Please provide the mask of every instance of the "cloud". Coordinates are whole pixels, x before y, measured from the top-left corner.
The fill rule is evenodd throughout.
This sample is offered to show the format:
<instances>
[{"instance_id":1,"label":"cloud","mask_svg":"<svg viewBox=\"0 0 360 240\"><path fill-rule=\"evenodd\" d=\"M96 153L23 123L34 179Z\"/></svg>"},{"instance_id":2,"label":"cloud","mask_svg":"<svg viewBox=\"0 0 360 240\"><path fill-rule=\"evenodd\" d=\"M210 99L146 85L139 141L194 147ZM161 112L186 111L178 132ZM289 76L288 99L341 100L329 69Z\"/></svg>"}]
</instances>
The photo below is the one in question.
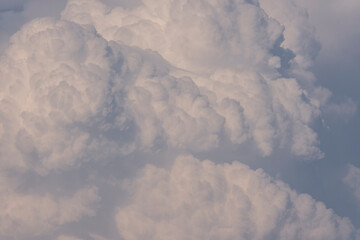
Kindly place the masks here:
<instances>
[{"instance_id":1,"label":"cloud","mask_svg":"<svg viewBox=\"0 0 360 240\"><path fill-rule=\"evenodd\" d=\"M197 3L186 1L145 1L139 6L127 12L121 7L110 9L99 1L70 1L62 14L63 18L82 24L94 24L97 30L107 39L121 41L127 44L157 51L167 60L179 67L189 70L211 73L211 68L248 67L268 61L269 57L266 51L273 46L281 35L283 29L278 23L271 19L255 4L249 4L244 2L232 3L225 1L201 1ZM203 31L198 31L200 26ZM238 65L240 60L243 65ZM198 14L201 10L202 14Z\"/></svg>"},{"instance_id":2,"label":"cloud","mask_svg":"<svg viewBox=\"0 0 360 240\"><path fill-rule=\"evenodd\" d=\"M360 168L358 168L352 165L349 165L347 174L344 178L343 180L353 192L354 195L359 202L360 202Z\"/></svg>"},{"instance_id":3,"label":"cloud","mask_svg":"<svg viewBox=\"0 0 360 240\"><path fill-rule=\"evenodd\" d=\"M246 140L255 140L263 155L268 156L275 149L288 145L295 155L311 159L321 158L323 155L317 147L318 141L316 133L309 127L312 121L319 116L321 106L325 104L330 95L327 90L314 86L314 77L307 69L311 66L314 50L318 48L318 44L314 39L310 27L298 30L307 20L307 16L292 5L283 7L296 12L293 25L285 18L272 18L272 9L263 9L259 3L219 1L201 1L197 3L186 1L163 2L159 1L145 1L140 5L129 10L121 7L110 8L99 1L69 1L61 17L80 24L92 24L106 40L112 40L145 49L155 50L175 67L185 69L169 72L179 77L190 76L210 102L210 106L225 118L225 131L235 143L241 143ZM282 91L292 93L284 97L277 98ZM300 48L298 42L309 42Z\"/></svg>"},{"instance_id":4,"label":"cloud","mask_svg":"<svg viewBox=\"0 0 360 240\"><path fill-rule=\"evenodd\" d=\"M4 0L0 2L0 53L8 46L10 37L21 28L22 25L26 23L35 18L49 16L58 16L60 12L65 6L66 0Z\"/></svg>"},{"instance_id":5,"label":"cloud","mask_svg":"<svg viewBox=\"0 0 360 240\"><path fill-rule=\"evenodd\" d=\"M300 7L293 1L280 0L273 4L268 1L259 0L259 3L262 9L271 17L284 26L284 39L281 43L281 47L291 50L295 56L291 61L295 68L294 70L301 76L300 72L302 69L297 67L296 65L300 66L305 69L312 66L314 59L317 55L320 49L320 43L315 40L315 28L310 23L308 14L306 9ZM302 80L310 81L308 71L306 74L308 78L307 80L304 75ZM293 14L283 14L290 11Z\"/></svg>"},{"instance_id":6,"label":"cloud","mask_svg":"<svg viewBox=\"0 0 360 240\"><path fill-rule=\"evenodd\" d=\"M326 1L322 0L312 1L308 1L295 1L300 6L306 7L311 23L316 29L316 36L321 41L322 47L320 54L321 61L335 61L339 64L347 63L347 58L353 58L358 52L358 50L354 44L360 33L358 29L359 16L356 11L360 6L359 1L351 0L338 1L334 0ZM342 61L338 61L340 53L345 52L351 56L342 56ZM336 32L336 38L334 36Z\"/></svg>"},{"instance_id":7,"label":"cloud","mask_svg":"<svg viewBox=\"0 0 360 240\"><path fill-rule=\"evenodd\" d=\"M160 148L168 145L187 149L191 148L201 150L216 146L223 123L223 118L213 110L205 96L201 94L196 84L189 78L176 78L169 74L169 64L157 54L107 41L97 34L91 26L81 26L72 22L44 18L33 21L24 26L11 40L11 45L1 60L2 77L1 118L2 165L9 167L32 169L44 175L51 169L72 167L90 159L100 160L127 154L135 150ZM161 147L156 146L158 137Z\"/></svg>"},{"instance_id":8,"label":"cloud","mask_svg":"<svg viewBox=\"0 0 360 240\"><path fill-rule=\"evenodd\" d=\"M82 239L70 236L68 236L62 235L64 236L60 236L56 239L59 240L80 240Z\"/></svg>"},{"instance_id":9,"label":"cloud","mask_svg":"<svg viewBox=\"0 0 360 240\"><path fill-rule=\"evenodd\" d=\"M188 2L157 5L151 1L127 10L121 7L110 8L99 1L70 1L62 15L63 20L47 18L36 19L27 24L11 38L11 44L1 59L2 77L2 93L1 104L3 165L26 169L31 168L43 175L50 169L76 167L84 161L115 158L139 150L151 151L172 147L192 152L200 152L215 148L227 138L237 145L247 141L254 141L264 156L270 155L275 149L290 148L292 153L305 159L315 159L324 156L319 149L317 135L309 126L321 114L320 108L329 96L328 91L313 87L309 91L294 77L286 77L277 70L283 57L271 54L274 48L285 51L280 45L282 38L287 36L279 23L268 16L258 4L238 3L233 6L235 12L229 12L228 1L202 3L198 6ZM177 5L184 4L177 21L170 13ZM155 25L146 27L154 31L145 38L146 33L139 28L143 22ZM115 37L132 35L150 42L139 42ZM171 42L174 48L162 44L151 38L160 36L166 42ZM201 35L186 20L189 16L194 26L199 27L204 24ZM193 14L195 8L205 7L205 15ZM178 34L183 34L184 39L178 41L179 35L172 36L172 29L178 29ZM126 28L134 33L115 35ZM300 63L293 67L307 71ZM156 19L167 25L162 29ZM143 19L151 16L152 10L157 18ZM137 48L151 48L159 53ZM216 25L212 18L219 15ZM107 156L99 156L101 150ZM183 55L188 51L194 54ZM294 49L295 54L302 51ZM174 68L181 67L191 71Z\"/></svg>"},{"instance_id":10,"label":"cloud","mask_svg":"<svg viewBox=\"0 0 360 240\"><path fill-rule=\"evenodd\" d=\"M86 216L93 216L96 212L96 203L100 200L97 187L86 187L79 189L71 196L63 196L57 197L51 193L40 194L31 192L25 193L15 190L20 187L20 183L11 178L7 178L3 172L0 179L1 183L0 195L1 201L0 206L2 210L0 214L0 236L3 238L27 236L37 236L52 231L60 226L68 223L75 222Z\"/></svg>"},{"instance_id":11,"label":"cloud","mask_svg":"<svg viewBox=\"0 0 360 240\"><path fill-rule=\"evenodd\" d=\"M82 240L82 239L72 236L64 235L62 235L58 237L57 240ZM91 234L90 232L89 237L91 237L91 240L108 240L108 239L103 237L96 234Z\"/></svg>"},{"instance_id":12,"label":"cloud","mask_svg":"<svg viewBox=\"0 0 360 240\"><path fill-rule=\"evenodd\" d=\"M312 1L295 1L300 6L306 7L311 25L315 27L315 36L321 43L321 50L315 62L314 71L321 83L329 88L333 91L335 96L340 96L340 100L350 96L354 100L359 101L358 95L356 91L359 87L359 69L357 64L360 53L360 49L357 43L360 36L360 25L359 27L360 18L357 12L360 7L359 1L353 0L346 0L342 1L332 0L326 1L322 0Z\"/></svg>"},{"instance_id":13,"label":"cloud","mask_svg":"<svg viewBox=\"0 0 360 240\"><path fill-rule=\"evenodd\" d=\"M268 176L260 169L255 171L237 161L230 164L215 164L209 161L200 161L190 156L179 156L169 170L149 165L142 171L140 175L127 185L131 197L128 204L118 208L116 216L118 229L123 238L127 240L138 239L244 239L355 239L355 230L348 219L338 217L322 203L316 201L306 194L298 194L280 181L276 181Z\"/></svg>"},{"instance_id":14,"label":"cloud","mask_svg":"<svg viewBox=\"0 0 360 240\"><path fill-rule=\"evenodd\" d=\"M317 120L330 113L336 116L353 115L356 110L356 103L350 99L343 104L332 104L332 93L319 85L312 71L313 62L320 48L306 12L291 1L278 0L275 4L264 1L201 0L197 1L173 0L114 1L110 0L69 0L61 16L56 17L60 3L50 11L43 0L3 2L0 9L23 9L18 11L6 11L0 14L7 22L14 17L19 21L4 30L0 21L0 30L8 34L14 30L17 23L27 22L8 42L0 58L0 165L4 172L0 172L0 206L4 209L0 215L0 236L22 239L50 235L61 240L84 238L103 239L117 239L118 235L104 234L113 224L114 202L117 206L116 223L120 234L126 239L265 239L355 239L355 230L349 220L338 216L308 195L296 193L286 185L269 177L261 170L254 171L241 163L217 164L188 157L178 157L171 169L165 169L179 153L195 155L199 158L215 153L212 160L222 163L232 158L226 149L234 149L243 156L254 156L271 164L276 155L286 156L281 160L290 162L294 159L318 159L323 157L318 136L313 127ZM72 182L63 192L57 192L51 183L35 192L36 184L15 179L37 178L46 181L55 176L56 181ZM126 176L131 179L127 194L119 187ZM146 162L158 166L148 165L137 178L131 176L137 168L141 169ZM101 216L89 224L84 218L97 214ZM48 9L53 17L30 19L45 14ZM98 214L98 202L106 204ZM354 176L350 170L346 181ZM77 175L76 181L67 177ZM258 148L254 154L252 144ZM20 187L26 185L26 191Z\"/></svg>"},{"instance_id":15,"label":"cloud","mask_svg":"<svg viewBox=\"0 0 360 240\"><path fill-rule=\"evenodd\" d=\"M111 79L112 72L110 66L111 62L105 57L108 50L107 42L97 35L91 27L85 28L73 23L46 18L35 20L25 26L11 38L11 45L1 59L2 86L1 105L2 133L1 137L2 161L6 165L14 165L25 169L30 167L40 172L50 169L75 165L77 159L82 159L84 151L88 146L95 143L91 141L91 134L86 125L90 118L94 118L98 115L105 114L112 100L106 96Z\"/></svg>"}]
</instances>

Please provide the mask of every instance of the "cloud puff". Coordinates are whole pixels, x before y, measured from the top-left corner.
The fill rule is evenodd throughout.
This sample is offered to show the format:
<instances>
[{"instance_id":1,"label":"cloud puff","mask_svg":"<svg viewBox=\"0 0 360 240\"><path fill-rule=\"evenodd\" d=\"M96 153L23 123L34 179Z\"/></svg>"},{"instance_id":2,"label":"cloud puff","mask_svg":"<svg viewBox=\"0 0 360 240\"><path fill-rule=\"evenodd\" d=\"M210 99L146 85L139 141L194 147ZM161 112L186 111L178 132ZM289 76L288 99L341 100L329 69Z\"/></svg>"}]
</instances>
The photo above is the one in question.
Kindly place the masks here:
<instances>
[{"instance_id":1,"label":"cloud puff","mask_svg":"<svg viewBox=\"0 0 360 240\"><path fill-rule=\"evenodd\" d=\"M73 195L57 197L49 193L44 194L34 193L23 193L14 189L19 188L19 183L10 178L5 177L3 172L0 179L1 184L0 195L0 205L1 209L0 216L0 235L3 238L27 236L37 236L51 231L64 224L79 221L82 217L95 215L96 211L95 204L101 199L98 195L96 187L85 187L77 190Z\"/></svg>"},{"instance_id":2,"label":"cloud puff","mask_svg":"<svg viewBox=\"0 0 360 240\"><path fill-rule=\"evenodd\" d=\"M20 29L22 25L31 20L35 18L46 16L58 16L60 12L64 7L67 0L4 0L0 2L0 53L9 45L9 38L16 32Z\"/></svg>"},{"instance_id":3,"label":"cloud puff","mask_svg":"<svg viewBox=\"0 0 360 240\"><path fill-rule=\"evenodd\" d=\"M234 73L230 71L220 71L211 76L211 81L208 87L216 93L217 99L216 105L219 112L223 113L226 119L226 125L227 131L233 141L240 143L246 138L253 138L257 143L264 155L270 155L274 148L290 148L293 154L307 158L314 159L322 157L322 153L317 147L318 142L316 133L309 127L314 118L320 115L320 111L317 106L316 100L310 99L308 93L302 89L295 79L289 78L268 79L260 74L252 72Z\"/></svg>"},{"instance_id":4,"label":"cloud puff","mask_svg":"<svg viewBox=\"0 0 360 240\"><path fill-rule=\"evenodd\" d=\"M231 7L227 1L200 3L207 9L204 16L195 13L190 2L174 2L168 6L163 4L153 9L149 2L129 10L119 7L112 9L98 1L69 1L61 20L47 18L37 19L27 24L11 38L11 44L1 59L1 145L3 165L26 169L30 168L44 174L50 169L71 167L92 159L107 159L130 153L136 149L155 150L169 146L190 151L204 151L215 148L226 137L236 145L254 139L263 155L270 155L275 148L290 148L293 154L311 159L322 157L316 134L310 127L313 120L319 116L321 107L327 97L326 91L313 89L309 92L294 78L284 77L277 69L282 63L282 56L273 55L271 48L284 49L278 45L284 31L278 22L268 17L258 4L238 3ZM145 45L116 38L114 33L128 27L139 39L145 39L137 24L126 23L125 18L137 22L147 21L162 25L151 18L145 21L148 11L152 12L168 27L156 30L160 36L176 46L170 55L158 45ZM175 24L191 24L184 21L190 16L193 23L204 24L204 35L192 35L186 30L191 25L179 26ZM176 22L168 13L178 4L183 4L183 11ZM175 41L181 37L171 35L168 31L177 27L189 44ZM185 56L180 55L187 51L179 51L188 47L192 54ZM136 47L151 48L158 51L162 56L149 50L143 50ZM175 63L184 68L188 67L191 72L173 67ZM212 59L217 62L209 63L205 59ZM155 36L149 33L148 41ZM223 53L211 53L210 49ZM219 15L217 22L212 17ZM137 19L131 17L141 13ZM103 156L99 155L100 151L107 154ZM129 47L124 43L138 46ZM178 55L181 59L170 57Z\"/></svg>"},{"instance_id":5,"label":"cloud puff","mask_svg":"<svg viewBox=\"0 0 360 240\"><path fill-rule=\"evenodd\" d=\"M80 159L84 158L84 151L92 145L102 145L94 142L92 136L97 134L95 127L89 130L91 124L96 124L96 116L108 114L112 99L107 94L112 78L112 71L109 51L107 41L98 36L93 28L80 26L71 22L59 21L48 18L34 20L26 25L16 34L11 38L11 45L1 59L1 96L0 103L2 164L25 168L32 168L39 171L73 165Z\"/></svg>"},{"instance_id":6,"label":"cloud puff","mask_svg":"<svg viewBox=\"0 0 360 240\"><path fill-rule=\"evenodd\" d=\"M110 8L99 1L69 1L61 17L80 24L92 24L104 38L144 49L151 49L156 51L171 64L184 70L173 70L169 73L179 77L190 76L202 94L208 98L211 106L225 121L225 132L234 143L241 143L247 140L255 140L263 155L267 156L276 148L289 147L295 155L310 159L322 158L323 154L318 148L317 134L309 127L313 120L320 115L320 109L330 96L330 92L314 85L315 78L308 69L312 62L318 45L312 34L312 28L308 26L307 15L302 12L293 4L282 4L283 8L296 12L290 20L284 17L276 10L266 4L246 1L202 1L195 3L188 1L145 1L138 6L131 9L125 9L121 7ZM216 132L219 125L217 122L212 131ZM185 137L177 135L176 140Z\"/></svg>"},{"instance_id":7,"label":"cloud puff","mask_svg":"<svg viewBox=\"0 0 360 240\"><path fill-rule=\"evenodd\" d=\"M189 78L175 78L169 72L169 64L158 55L150 51L145 51L106 41L90 26L81 26L71 22L44 18L32 21L23 27L12 39L12 43L1 59L1 97L0 102L2 163L4 166L35 170L44 174L51 169L71 167L78 165L81 161L107 159L141 149L161 148L168 145L180 148L201 150L216 146L223 127L223 118L213 110L205 96L201 94L197 85Z\"/></svg>"},{"instance_id":8,"label":"cloud puff","mask_svg":"<svg viewBox=\"0 0 360 240\"><path fill-rule=\"evenodd\" d=\"M100 33L107 39L121 41L127 44L145 49L149 48L158 52L167 60L179 67L197 72L211 73L213 69L221 67L230 68L247 68L263 64L271 57L267 51L273 47L281 36L283 28L275 21L269 18L257 4L241 1L236 2L226 1L201 1L194 3L190 1L145 1L137 7L127 11L121 7L110 9L99 1L69 1L66 8L62 14L63 18L82 24L93 24Z\"/></svg>"},{"instance_id":9,"label":"cloud puff","mask_svg":"<svg viewBox=\"0 0 360 240\"><path fill-rule=\"evenodd\" d=\"M145 168L139 176L127 185L131 196L129 204L118 208L116 218L119 232L125 240L142 239L268 239L355 239L355 230L348 219L338 217L321 202L317 202L308 195L304 194L298 194L281 182L273 180L261 170L253 170L237 161L231 164L215 164L209 161L200 161L190 156L182 156L177 158L173 166L168 170L149 165Z\"/></svg>"},{"instance_id":10,"label":"cloud puff","mask_svg":"<svg viewBox=\"0 0 360 240\"><path fill-rule=\"evenodd\" d=\"M294 54L293 59L290 60L294 71L299 74L301 70L306 69L313 65L313 61L320 49L320 43L315 40L315 28L310 24L307 10L300 7L293 1L281 0L271 4L269 1L259 0L259 3L262 9L272 18L279 22L284 28L283 34L285 39L281 43L281 47L291 50ZM292 14L283 14L291 11ZM307 73L307 77L309 77L309 73ZM306 80L314 80L309 78Z\"/></svg>"},{"instance_id":11,"label":"cloud puff","mask_svg":"<svg viewBox=\"0 0 360 240\"><path fill-rule=\"evenodd\" d=\"M117 171L111 166L122 166L121 173L133 171L132 159L135 166L150 160L136 159L147 155L164 160L180 152L202 154L225 145L236 148L241 144L254 143L264 157L282 148L303 159L315 159L323 157L317 135L311 126L324 112L352 115L356 108L352 100L344 105L328 105L331 92L318 86L310 68L319 48L307 19L306 13L290 1L279 0L276 4L263 1L198 0L158 0L128 1L70 0L60 18L40 18L27 23L14 35L0 59L0 168L20 174L34 174L40 179L46 179L54 173L67 175L62 171L77 167L80 173ZM321 203L304 194L298 194L282 183L272 179L260 170L254 171L239 163L216 165L208 161L202 162L191 157L179 157L170 170L149 166L129 184L129 203L121 205L116 213L118 231L126 239L318 239L354 239L354 229L349 220L338 217ZM68 195L57 194L48 189L45 194L32 191L21 191L20 184L0 173L0 236L18 238L49 233L61 240L78 238L58 231L51 233L59 227L96 214L96 203L101 200L96 187L80 187ZM3 6L40 6L44 0L5 2ZM353 188L354 175L351 170L345 180ZM107 210L102 209L101 219L111 218L106 211L114 206L107 206ZM99 235L89 233L87 238L106 239ZM113 181L119 183L124 177L119 173ZM101 194L107 195L109 184ZM69 176L79 173L68 171ZM107 183L98 181L99 187ZM118 165L118 161L130 161Z\"/></svg>"}]
</instances>

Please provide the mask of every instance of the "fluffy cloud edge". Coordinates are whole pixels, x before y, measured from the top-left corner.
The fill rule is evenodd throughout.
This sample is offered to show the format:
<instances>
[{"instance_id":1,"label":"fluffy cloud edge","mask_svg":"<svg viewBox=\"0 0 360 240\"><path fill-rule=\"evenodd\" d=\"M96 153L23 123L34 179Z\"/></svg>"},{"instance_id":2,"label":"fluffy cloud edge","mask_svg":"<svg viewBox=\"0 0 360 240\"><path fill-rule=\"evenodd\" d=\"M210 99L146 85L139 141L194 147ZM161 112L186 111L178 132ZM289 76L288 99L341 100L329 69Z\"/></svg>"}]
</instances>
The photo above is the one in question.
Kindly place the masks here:
<instances>
[{"instance_id":1,"label":"fluffy cloud edge","mask_svg":"<svg viewBox=\"0 0 360 240\"><path fill-rule=\"evenodd\" d=\"M231 239L237 238L254 239L350 239L360 238L349 219L338 217L331 209L327 209L323 203L316 201L306 194L298 194L282 182L272 179L260 169L252 170L247 166L238 162L234 162L230 164L215 164L207 160L201 161L191 156L179 156L169 170L148 165L137 178L133 179L127 186L131 197L128 204L118 208L116 215L117 224L120 235L126 240L145 239Z\"/></svg>"}]
</instances>

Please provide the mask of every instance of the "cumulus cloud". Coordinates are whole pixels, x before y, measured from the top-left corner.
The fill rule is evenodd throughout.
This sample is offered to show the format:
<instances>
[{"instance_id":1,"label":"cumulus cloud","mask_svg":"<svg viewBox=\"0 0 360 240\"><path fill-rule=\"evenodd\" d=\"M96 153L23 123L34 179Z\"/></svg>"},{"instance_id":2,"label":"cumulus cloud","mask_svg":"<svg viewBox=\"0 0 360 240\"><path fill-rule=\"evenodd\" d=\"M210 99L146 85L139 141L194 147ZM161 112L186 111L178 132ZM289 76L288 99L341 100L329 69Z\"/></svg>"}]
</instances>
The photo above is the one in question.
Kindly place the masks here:
<instances>
[{"instance_id":1,"label":"cumulus cloud","mask_svg":"<svg viewBox=\"0 0 360 240\"><path fill-rule=\"evenodd\" d=\"M48 18L34 20L34 21L24 26L17 34L12 37L11 45L1 59L1 84L2 88L1 103L2 134L1 136L2 162L24 168L32 167L40 171L76 164L76 159L84 158L83 153L87 146L95 143L91 141L91 134L96 134L95 130L91 133L86 124L97 115L106 114L112 99L106 96L111 80L112 72L110 67L112 63L106 57L108 49L107 42L97 35L94 29L63 21L58 21Z\"/></svg>"},{"instance_id":2,"label":"cumulus cloud","mask_svg":"<svg viewBox=\"0 0 360 240\"><path fill-rule=\"evenodd\" d=\"M62 225L80 220L83 216L91 216L95 215L96 209L95 205L101 199L98 195L96 187L85 187L76 191L73 195L56 197L50 193L41 194L37 193L24 193L16 190L20 184L13 179L5 177L3 172L1 175L0 204L1 208L0 219L0 236L7 239L17 238L24 236L35 236L43 234L53 230Z\"/></svg>"},{"instance_id":3,"label":"cumulus cloud","mask_svg":"<svg viewBox=\"0 0 360 240\"><path fill-rule=\"evenodd\" d=\"M27 22L35 18L47 16L58 16L65 5L66 0L4 0L0 2L0 53L8 46L9 39L14 33L18 31L21 26Z\"/></svg>"},{"instance_id":4,"label":"cumulus cloud","mask_svg":"<svg viewBox=\"0 0 360 240\"><path fill-rule=\"evenodd\" d=\"M96 203L100 201L99 186L81 186L67 196L58 196L49 189L43 193L19 190L19 183L4 173L8 170L21 175L31 173L44 180L55 173L60 175L66 171L84 169L96 172L98 165L106 168L108 163L129 161L120 166L124 168L146 155L159 156L168 166L176 153L206 154L225 145L236 148L243 144L254 144L258 149L257 156L271 156L274 152L283 150L300 159L318 159L323 157L313 123L325 113L331 112L335 115L354 114L356 104L350 100L344 105L329 105L331 93L317 84L311 68L319 47L305 11L290 1L280 0L274 4L264 1L198 0L154 0L132 1L69 0L60 17L37 18L25 24L10 40L0 58L0 165L4 172L0 174L0 206L4 209L0 214L0 236L22 238L53 232L59 227L96 214ZM179 157L170 170L150 165L128 185L130 203L118 207L116 218L119 233L126 239L343 239L355 239L354 228L348 219L338 217L321 203L304 194L298 194L284 184L269 177L261 170L254 171L239 162L218 165L188 157ZM43 0L5 2L0 7L14 9L25 5L22 15L38 9ZM55 232L59 240L74 240L87 234L71 235ZM106 235L88 234L88 238L107 239ZM114 181L121 182L124 177L119 173Z\"/></svg>"},{"instance_id":5,"label":"cumulus cloud","mask_svg":"<svg viewBox=\"0 0 360 240\"><path fill-rule=\"evenodd\" d=\"M144 1L140 5L129 10L121 7L110 8L99 1L69 1L62 14L62 18L82 24L92 24L106 40L112 40L145 49L155 50L171 64L184 70L173 70L172 73L179 77L190 76L201 91L210 101L211 105L225 120L226 131L233 142L240 143L246 140L255 140L264 156L269 155L273 149L289 145L295 155L307 158L322 158L322 153L316 146L318 145L317 134L308 126L320 113L319 108L326 102L330 95L328 91L314 86L314 77L308 70L318 44L314 39L310 27L298 30L307 20L307 16L292 5L283 7L297 13L293 21L268 14L272 9L263 8L258 2L202 1L195 3L188 1ZM292 93L283 97L277 98L282 91ZM298 42L309 42L299 46Z\"/></svg>"},{"instance_id":6,"label":"cumulus cloud","mask_svg":"<svg viewBox=\"0 0 360 240\"><path fill-rule=\"evenodd\" d=\"M260 169L255 171L237 161L230 164L215 164L209 161L200 161L190 156L179 156L169 170L150 165L146 167L136 179L129 183L128 187L131 197L128 205L119 207L116 216L119 232L125 240L140 239L279 239L355 239L355 230L348 219L338 217L322 203L316 201L306 194L298 194L281 182L273 180Z\"/></svg>"},{"instance_id":7,"label":"cumulus cloud","mask_svg":"<svg viewBox=\"0 0 360 240\"><path fill-rule=\"evenodd\" d=\"M147 1L131 9L116 7L111 9L100 1L70 1L62 15L63 21L47 18L37 19L27 24L11 38L11 44L1 59L2 88L1 103L3 164L27 169L31 168L44 174L50 169L71 167L92 158L110 158L129 153L137 149L160 149L169 146L190 151L205 151L217 147L224 136L237 145L249 140L256 142L263 155L270 155L274 149L288 147L296 155L307 159L322 158L322 154L318 147L317 135L309 126L320 113L320 107L326 102L327 92L314 87L309 91L294 77L286 76L277 70L284 57L271 52L276 48L280 51L290 50L292 45L280 46L281 40L287 36L279 22L269 17L259 4L240 2L231 7L229 1L203 2L198 6L186 1L173 2L169 4ZM195 14L194 9L203 7L205 15ZM181 6L181 10L175 17L169 13ZM152 33L141 31L143 22ZM102 157L97 154L100 149L108 154ZM296 68L306 71L306 67L296 64ZM201 33L195 29L201 26L205 30ZM301 51L295 49L292 53L301 55ZM122 39L130 35L137 39ZM156 50L160 55L151 51L145 48ZM164 41L173 45L160 44ZM305 37L309 34L297 34Z\"/></svg>"},{"instance_id":8,"label":"cumulus cloud","mask_svg":"<svg viewBox=\"0 0 360 240\"><path fill-rule=\"evenodd\" d=\"M296 3L300 6L306 7L311 24L316 27L316 36L321 41L322 47L320 54L320 61L330 63L334 61L341 65L345 63L348 64L348 60L354 60L353 58L359 53L359 49L356 48L354 44L356 40L360 35L360 31L358 27L360 18L356 11L359 9L360 5L359 1L353 0L348 0L340 1L332 0L328 1L322 0L313 1L307 0L302 1L296 0ZM345 57L345 56L341 58L342 62L338 62L340 53L350 55ZM336 37L334 37L334 33L336 33ZM333 27L326 27L330 25Z\"/></svg>"},{"instance_id":9,"label":"cumulus cloud","mask_svg":"<svg viewBox=\"0 0 360 240\"><path fill-rule=\"evenodd\" d=\"M308 69L307 68L313 65L313 61L320 49L320 43L316 41L314 36L315 30L314 26L311 25L308 18L307 10L300 7L293 1L280 0L273 4L269 1L259 0L259 4L270 17L277 20L280 24L284 26L284 39L281 43L281 45L284 49L288 49L292 51L294 55L291 61L293 65L295 72L299 74L302 68ZM307 73L307 80L314 80L308 77L309 73ZM286 12L290 12L293 14L283 14Z\"/></svg>"},{"instance_id":10,"label":"cumulus cloud","mask_svg":"<svg viewBox=\"0 0 360 240\"><path fill-rule=\"evenodd\" d=\"M169 74L169 64L158 55L150 51L145 51L106 41L90 26L81 26L71 22L45 18L35 20L23 27L12 39L12 43L1 60L2 85L1 96L1 147L3 155L2 165L34 170L44 174L51 169L71 167L89 159L104 159L129 153L135 149L152 149L158 143L157 149L167 145L188 149L201 150L216 146L223 127L223 118L212 109L206 96L202 95L197 85L189 78L176 78Z\"/></svg>"},{"instance_id":11,"label":"cumulus cloud","mask_svg":"<svg viewBox=\"0 0 360 240\"><path fill-rule=\"evenodd\" d=\"M62 14L63 18L82 24L93 24L96 28L106 39L120 41L133 46L137 46L143 49L149 48L158 52L167 60L178 67L197 72L210 74L220 68L246 69L261 65L266 69L267 61L272 57L266 52L274 46L281 36L283 28L275 21L269 18L259 6L241 1L234 3L227 1L200 1L196 3L189 1L145 1L137 7L127 11L121 7L110 9L99 1L70 1Z\"/></svg>"}]
</instances>

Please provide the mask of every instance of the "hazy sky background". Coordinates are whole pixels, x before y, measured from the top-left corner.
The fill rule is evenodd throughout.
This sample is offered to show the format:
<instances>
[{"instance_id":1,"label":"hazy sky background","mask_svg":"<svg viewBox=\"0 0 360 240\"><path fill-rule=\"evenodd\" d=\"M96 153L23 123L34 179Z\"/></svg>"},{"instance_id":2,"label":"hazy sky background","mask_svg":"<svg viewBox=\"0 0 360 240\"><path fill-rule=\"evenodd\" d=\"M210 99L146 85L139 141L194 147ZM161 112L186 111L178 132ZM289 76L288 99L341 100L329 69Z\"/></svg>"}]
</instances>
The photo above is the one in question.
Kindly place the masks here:
<instances>
[{"instance_id":1,"label":"hazy sky background","mask_svg":"<svg viewBox=\"0 0 360 240\"><path fill-rule=\"evenodd\" d=\"M360 239L360 148L360 114L358 110L360 99L360 46L360 2L355 0L199 1L169 0L87 0L0 0L0 159L1 163L0 192L0 237L6 239L108 240L119 239Z\"/></svg>"}]
</instances>

